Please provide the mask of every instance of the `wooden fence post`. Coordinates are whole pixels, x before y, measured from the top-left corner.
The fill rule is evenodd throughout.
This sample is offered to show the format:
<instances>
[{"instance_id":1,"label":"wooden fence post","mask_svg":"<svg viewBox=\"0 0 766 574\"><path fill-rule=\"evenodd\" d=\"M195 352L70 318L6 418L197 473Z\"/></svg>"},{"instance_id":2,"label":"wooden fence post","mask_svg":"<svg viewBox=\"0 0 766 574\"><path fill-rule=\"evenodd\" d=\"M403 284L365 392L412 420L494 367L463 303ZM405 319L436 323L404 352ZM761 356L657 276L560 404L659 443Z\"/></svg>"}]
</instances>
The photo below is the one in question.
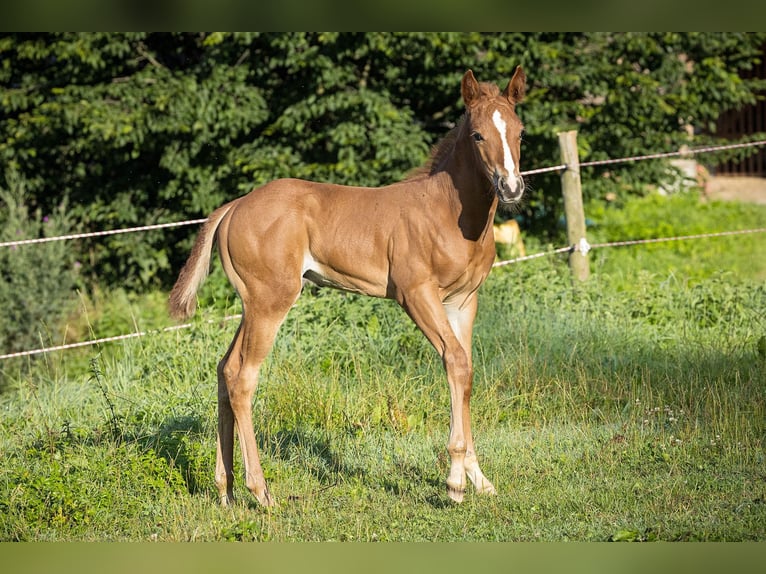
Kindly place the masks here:
<instances>
[{"instance_id":1,"label":"wooden fence post","mask_svg":"<svg viewBox=\"0 0 766 574\"><path fill-rule=\"evenodd\" d=\"M568 131L557 133L558 137L562 164L566 164L567 168L561 174L562 191L563 195L567 230L567 240L569 245L588 246L585 241L586 233L585 219L582 196L579 158L577 148L577 131ZM579 281L586 281L589 276L589 263L586 247L584 251L573 251L569 256L570 269L574 278Z\"/></svg>"}]
</instances>

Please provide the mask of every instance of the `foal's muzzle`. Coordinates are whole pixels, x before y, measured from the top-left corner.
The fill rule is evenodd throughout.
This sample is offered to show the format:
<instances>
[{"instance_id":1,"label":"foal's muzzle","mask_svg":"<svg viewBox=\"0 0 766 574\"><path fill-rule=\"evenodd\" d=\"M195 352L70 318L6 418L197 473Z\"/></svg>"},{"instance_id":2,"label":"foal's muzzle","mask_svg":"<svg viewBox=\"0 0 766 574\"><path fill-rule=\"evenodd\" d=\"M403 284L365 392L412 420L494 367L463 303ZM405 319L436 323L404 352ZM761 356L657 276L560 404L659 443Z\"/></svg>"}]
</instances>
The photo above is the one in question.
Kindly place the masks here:
<instances>
[{"instance_id":1,"label":"foal's muzzle","mask_svg":"<svg viewBox=\"0 0 766 574\"><path fill-rule=\"evenodd\" d=\"M507 178L501 175L496 171L493 176L493 188L500 202L504 204L512 204L518 202L522 196L525 188L524 179L520 176L514 176Z\"/></svg>"}]
</instances>

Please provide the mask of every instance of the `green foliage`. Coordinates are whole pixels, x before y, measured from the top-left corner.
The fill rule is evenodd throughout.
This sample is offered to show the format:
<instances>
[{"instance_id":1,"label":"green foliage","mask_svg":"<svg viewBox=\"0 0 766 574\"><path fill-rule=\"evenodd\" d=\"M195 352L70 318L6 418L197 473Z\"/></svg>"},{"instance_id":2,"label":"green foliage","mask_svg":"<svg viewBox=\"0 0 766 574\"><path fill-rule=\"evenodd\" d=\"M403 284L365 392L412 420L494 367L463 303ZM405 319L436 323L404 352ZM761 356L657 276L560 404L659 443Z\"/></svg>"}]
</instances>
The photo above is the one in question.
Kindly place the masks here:
<instances>
[{"instance_id":1,"label":"green foliage","mask_svg":"<svg viewBox=\"0 0 766 574\"><path fill-rule=\"evenodd\" d=\"M632 33L548 34L545 42L531 43L529 47L534 63L530 65L530 95L521 113L529 132L524 147L524 166L534 166L560 163L555 133L568 129L577 129L580 161L625 157L661 151L677 151L682 144L690 145L685 125L695 128L694 146L715 141L715 121L723 110L737 108L755 101L757 91L764 89L764 80L745 80L741 78L762 55L760 51L765 39L758 35L710 33L659 33ZM599 168L584 168L584 194L587 199L602 197L607 191L615 193L621 198L645 192L679 177L665 162L652 161ZM533 228L535 223L547 223L546 213L561 213L558 175L535 177L533 183L539 192L532 197L524 212ZM707 155L701 160L713 165L724 157Z\"/></svg>"},{"instance_id":2,"label":"green foliage","mask_svg":"<svg viewBox=\"0 0 766 574\"><path fill-rule=\"evenodd\" d=\"M4 520L0 530L0 537L4 540L55 539L57 531L86 532L93 527L104 528L110 523L108 539L124 539L135 526L132 520L155 513L158 499L164 499L166 503L173 496L180 496L185 489L181 473L153 451L143 451L134 445L104 442L96 447L79 443L83 437L74 436L72 430L65 427L52 449L43 442L31 448L23 455L24 465L14 464L13 471L3 478L13 484L13 490L4 490L0 503L0 508L6 517L14 516L12 520ZM123 497L123 492L138 489L144 492L144 499ZM111 513L117 508L122 508L122 518L117 518Z\"/></svg>"},{"instance_id":3,"label":"green foliage","mask_svg":"<svg viewBox=\"0 0 766 574\"><path fill-rule=\"evenodd\" d=\"M527 128L522 169L559 164L556 131L578 128L582 160L677 149L686 139L685 124L709 131L720 112L752 102L763 82L743 78L759 57L764 34L718 33L548 33L118 33L3 34L0 38L0 166L18 171L36 208L50 213L63 195L69 197L72 217L86 229L104 229L204 216L221 203L273 178L288 176L372 186L393 182L424 161L429 146L441 138L462 114L458 84L464 70L471 67L480 78L504 84L517 64L524 64L529 80L528 101L519 110ZM96 262L90 277L131 288L170 283L187 252L192 229L123 235L83 243L81 259ZM615 188L622 194L641 193L648 183L656 184L669 175L663 164L648 162L615 170L594 170L595 183L585 191L595 197ZM556 176L537 176L521 214L536 233L550 233L561 207Z\"/></svg>"},{"instance_id":4,"label":"green foliage","mask_svg":"<svg viewBox=\"0 0 766 574\"><path fill-rule=\"evenodd\" d=\"M60 327L66 313L71 311L74 305L74 290L78 280L79 263L71 245L64 242L52 242L35 245L25 245L0 248L0 310L0 348L5 352L28 350L58 339ZM73 233L73 222L65 200L44 215L40 208L33 210L29 207L30 199L23 180L16 179L12 172L8 174L7 187L0 187L0 242L55 236Z\"/></svg>"},{"instance_id":5,"label":"green foliage","mask_svg":"<svg viewBox=\"0 0 766 574\"><path fill-rule=\"evenodd\" d=\"M81 294L79 313L75 320L70 322L69 329L73 335L83 338L100 338L120 335L137 331L148 331L167 326L171 323L167 315L167 294L156 291L139 295L121 288L105 291L97 290L87 295Z\"/></svg>"}]
</instances>

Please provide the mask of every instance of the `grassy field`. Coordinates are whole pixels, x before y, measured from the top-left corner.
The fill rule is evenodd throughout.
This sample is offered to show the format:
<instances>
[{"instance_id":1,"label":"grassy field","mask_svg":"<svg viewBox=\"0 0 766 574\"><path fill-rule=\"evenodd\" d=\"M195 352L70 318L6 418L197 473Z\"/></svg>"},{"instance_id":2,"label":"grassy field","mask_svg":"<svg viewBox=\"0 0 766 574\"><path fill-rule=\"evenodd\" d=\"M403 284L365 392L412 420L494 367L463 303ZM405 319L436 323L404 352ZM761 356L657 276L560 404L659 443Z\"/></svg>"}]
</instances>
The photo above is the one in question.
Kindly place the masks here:
<instances>
[{"instance_id":1,"label":"grassy field","mask_svg":"<svg viewBox=\"0 0 766 574\"><path fill-rule=\"evenodd\" d=\"M483 470L499 489L496 497L478 497L470 489L462 506L450 502L443 487L447 472L448 392L440 361L395 304L326 290L304 294L286 321L264 371L253 411L266 475L279 506L269 510L259 508L243 487L238 465L235 506L219 508L213 478L215 458L215 366L236 328L235 322L205 321L221 317L226 293L214 275L204 300L219 307L202 311L193 329L154 335L95 350L3 365L6 388L0 397L0 540L52 540L527 541L766 540L766 233L694 242L593 251L591 281L574 290L563 258L542 259L495 270L483 288L475 336L474 429ZM766 208L733 204L699 204L694 197L644 199L617 212L590 207L592 241L766 226ZM112 317L93 317L89 327L97 336L117 321ZM137 317L139 325L159 319Z\"/></svg>"}]
</instances>

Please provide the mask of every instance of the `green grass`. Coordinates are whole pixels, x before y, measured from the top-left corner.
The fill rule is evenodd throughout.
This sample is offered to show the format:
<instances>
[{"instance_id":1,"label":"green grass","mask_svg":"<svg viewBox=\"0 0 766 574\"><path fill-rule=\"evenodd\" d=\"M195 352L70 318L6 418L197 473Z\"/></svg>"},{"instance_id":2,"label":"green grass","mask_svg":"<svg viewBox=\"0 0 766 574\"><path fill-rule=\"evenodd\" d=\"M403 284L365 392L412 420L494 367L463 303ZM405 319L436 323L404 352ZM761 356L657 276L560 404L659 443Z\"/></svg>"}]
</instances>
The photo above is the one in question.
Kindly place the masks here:
<instances>
[{"instance_id":1,"label":"green grass","mask_svg":"<svg viewBox=\"0 0 766 574\"><path fill-rule=\"evenodd\" d=\"M669 196L654 195L632 200L623 206L615 206L593 203L586 208L588 217L594 224L588 231L590 243L682 236L728 231L766 228L766 210L763 206L735 202L701 201L698 194L690 192ZM766 264L762 264L765 233L687 240L669 243L648 244L640 247L623 247L595 250L592 255L595 269L608 274L623 274L638 270L665 273L671 272L693 281L705 278L722 270L755 280L766 281Z\"/></svg>"},{"instance_id":2,"label":"green grass","mask_svg":"<svg viewBox=\"0 0 766 574\"><path fill-rule=\"evenodd\" d=\"M263 370L253 412L266 474L279 506L268 511L258 506L242 485L242 468L237 455L237 502L229 509L219 508L213 478L215 459L215 367L237 325L204 322L219 311L202 312L193 329L154 335L93 351L70 362L61 356L36 361L27 369L6 368L7 389L0 397L0 540L444 540L766 540L766 484L764 480L766 421L766 340L765 233L739 241L723 258L718 247L697 246L692 254L671 243L640 267L636 247L595 258L590 283L573 290L563 259L538 260L495 270L482 291L475 335L474 427L482 468L499 489L496 497L478 497L470 489L462 506L450 502L443 487L447 472L448 390L439 359L399 309L389 302L324 291L304 295L292 311ZM663 218L662 206L689 221L701 214L671 198L652 207ZM730 217L733 206L717 205L720 218ZM601 232L614 223L607 213L599 222ZM747 206L752 217L764 217L766 210ZM699 262L691 274L684 267L691 256Z\"/></svg>"}]
</instances>

